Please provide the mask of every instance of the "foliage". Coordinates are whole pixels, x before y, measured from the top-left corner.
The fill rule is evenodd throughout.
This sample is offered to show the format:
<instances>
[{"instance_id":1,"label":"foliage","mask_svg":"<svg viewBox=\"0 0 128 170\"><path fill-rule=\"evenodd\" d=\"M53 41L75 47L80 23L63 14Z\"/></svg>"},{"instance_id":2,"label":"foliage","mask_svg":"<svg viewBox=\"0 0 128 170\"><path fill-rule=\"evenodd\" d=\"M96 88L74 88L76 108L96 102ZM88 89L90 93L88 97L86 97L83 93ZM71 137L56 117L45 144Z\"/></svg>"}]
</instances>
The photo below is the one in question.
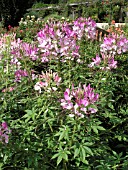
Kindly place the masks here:
<instances>
[{"instance_id":1,"label":"foliage","mask_svg":"<svg viewBox=\"0 0 128 170\"><path fill-rule=\"evenodd\" d=\"M0 5L0 9L1 19L2 19L4 23L4 27L8 28L8 25L15 26L17 25L21 17L23 17L24 13L25 13L27 8L30 8L35 1L31 0L25 1L27 0L19 0L21 1L17 0L16 1L14 0L1 0Z\"/></svg>"},{"instance_id":2,"label":"foliage","mask_svg":"<svg viewBox=\"0 0 128 170\"><path fill-rule=\"evenodd\" d=\"M8 29L9 24L10 25L14 27L18 25L18 21L19 22L21 17L28 15L34 15L38 17L44 17L52 14L56 14L61 15L65 17L70 16L71 12L72 14L72 9L71 9L69 4L73 3L77 3L79 4L79 5L75 7L76 14L75 18L82 16L83 17L91 17L97 22L109 22L113 19L117 22L124 22L126 16L124 7L128 5L126 0L121 0L117 1L113 0L109 1L108 0L96 1L91 1L93 0L87 1L88 0L84 1L84 2L89 2L88 5L81 5L78 3L84 3L80 0L76 2L77 1L71 0L70 1L64 0L46 0L28 0L30 1L22 0L1 0L0 3L0 9L1 19L4 24L4 27ZM46 10L32 11L36 8L56 6L60 5L60 9L52 9ZM30 10L26 15L26 10L30 8L32 8L32 10Z\"/></svg>"},{"instance_id":3,"label":"foliage","mask_svg":"<svg viewBox=\"0 0 128 170\"><path fill-rule=\"evenodd\" d=\"M71 0L69 1L60 1L57 5L56 3L54 4L50 3L50 4L42 2L35 3L32 8L32 9L28 15L32 15L30 14L32 13L34 9L44 7L57 7L58 5L58 8L53 8L45 9L37 11L34 11L35 13L34 15L38 17L47 17L48 15L52 15L57 14L63 17L69 17L71 20L72 18L74 19L72 15L73 15L72 12L74 10L75 19L81 16L84 17L90 17L96 21L97 22L111 22L111 20L115 20L117 22L123 22L127 19L124 18L126 17L125 10L125 6L128 3L123 0L124 1L116 1L116 2L111 0L111 1L106 0L104 1L80 1L82 0L78 1ZM78 5L73 5L73 3L77 4ZM83 4L84 3L86 4Z\"/></svg>"},{"instance_id":4,"label":"foliage","mask_svg":"<svg viewBox=\"0 0 128 170\"><path fill-rule=\"evenodd\" d=\"M50 17L52 15L58 15L59 16L58 12L59 13L61 13L62 8L60 7L58 8L60 9L58 9L56 4L46 4L39 2L40 3L35 3L32 7L30 11L24 15L24 17L25 19L27 15L31 16L32 15L36 16L36 18L41 18Z\"/></svg>"},{"instance_id":5,"label":"foliage","mask_svg":"<svg viewBox=\"0 0 128 170\"><path fill-rule=\"evenodd\" d=\"M17 29L20 30L27 30L21 40L21 33L12 33L14 29L10 29L9 34L1 34L0 41L0 99L0 141L0 168L4 170L9 169L22 169L26 170L35 169L58 169L56 170L65 169L78 170L103 169L113 170L120 169L127 169L128 165L128 127L127 123L128 119L128 90L127 86L128 78L128 56L127 58L128 51L127 47L128 39L124 37L124 39L119 35L109 35L100 42L96 40L96 23L90 18L79 18L74 21L66 21L64 18L60 20L49 19L47 22L42 21L38 23L34 17L29 17L22 21ZM30 32L36 28L34 34ZM119 53L117 49L121 49Z\"/></svg>"}]
</instances>

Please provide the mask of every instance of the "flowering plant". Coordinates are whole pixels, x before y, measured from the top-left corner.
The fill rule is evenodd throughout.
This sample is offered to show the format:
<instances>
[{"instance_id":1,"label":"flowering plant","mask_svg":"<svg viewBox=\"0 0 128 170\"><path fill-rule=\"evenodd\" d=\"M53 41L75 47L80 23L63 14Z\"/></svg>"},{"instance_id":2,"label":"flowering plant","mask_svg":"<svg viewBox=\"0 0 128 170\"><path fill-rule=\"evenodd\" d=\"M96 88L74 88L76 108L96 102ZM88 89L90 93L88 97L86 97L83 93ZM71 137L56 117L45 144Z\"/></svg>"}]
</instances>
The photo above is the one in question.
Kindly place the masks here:
<instances>
[{"instance_id":1,"label":"flowering plant","mask_svg":"<svg viewBox=\"0 0 128 170\"><path fill-rule=\"evenodd\" d=\"M70 110L71 112L70 116L74 116L75 115L79 117L85 117L85 115L89 116L92 113L96 113L97 111L98 110L94 107L94 103L98 100L99 96L98 94L94 94L93 90L90 86L90 83L87 87L84 83L83 88L82 90L80 83L79 86L77 89L74 89L74 86L72 86L72 90L70 92L70 89L66 89L66 91L64 93L64 99L61 99L61 105L63 108L64 109Z\"/></svg>"},{"instance_id":2,"label":"flowering plant","mask_svg":"<svg viewBox=\"0 0 128 170\"><path fill-rule=\"evenodd\" d=\"M12 27L8 34L0 35L0 122L1 120L0 129L0 169L22 169L26 170L33 169L40 169L44 170L49 169L63 170L84 169L117 169L115 168L127 169L128 165L127 158L128 158L127 147L128 140L127 116L127 105L128 93L127 82L128 78L127 69L127 38L123 35L110 35L106 37L100 42L96 40L96 23L90 18L79 18L73 22L68 21L64 19L60 21L49 20L42 25L34 37L31 33L29 42L26 37L21 40L17 34L11 33ZM30 25L35 28L35 25Z\"/></svg>"},{"instance_id":3,"label":"flowering plant","mask_svg":"<svg viewBox=\"0 0 128 170\"><path fill-rule=\"evenodd\" d=\"M0 142L4 143L8 143L9 141L9 135L11 132L8 128L7 124L8 123L4 122L0 125Z\"/></svg>"},{"instance_id":4,"label":"flowering plant","mask_svg":"<svg viewBox=\"0 0 128 170\"><path fill-rule=\"evenodd\" d=\"M42 87L45 91L45 89L48 91L56 91L57 89L57 85L58 87L61 81L61 77L59 77L57 73L53 72L55 73L52 73L52 70L48 72L46 72L46 75L43 71L41 75L39 75L39 81L35 84L34 88L37 92L38 90L40 94L41 92Z\"/></svg>"}]
</instances>

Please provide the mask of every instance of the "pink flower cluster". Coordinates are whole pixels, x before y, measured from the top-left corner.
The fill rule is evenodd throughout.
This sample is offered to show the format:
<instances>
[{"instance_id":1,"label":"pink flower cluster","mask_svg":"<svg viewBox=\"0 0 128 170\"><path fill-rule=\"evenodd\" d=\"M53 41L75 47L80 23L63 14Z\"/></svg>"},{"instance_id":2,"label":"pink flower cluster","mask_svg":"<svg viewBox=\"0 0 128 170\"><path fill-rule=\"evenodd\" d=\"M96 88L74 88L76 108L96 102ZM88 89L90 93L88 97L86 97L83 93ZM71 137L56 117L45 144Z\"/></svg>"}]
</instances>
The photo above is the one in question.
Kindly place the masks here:
<instances>
[{"instance_id":1,"label":"pink flower cluster","mask_svg":"<svg viewBox=\"0 0 128 170\"><path fill-rule=\"evenodd\" d=\"M74 116L75 115L79 117L84 117L86 115L90 115L92 113L96 113L97 111L97 109L95 103L98 99L99 98L99 94L94 94L93 89L94 91L94 89L90 87L90 83L87 87L84 83L83 87L82 89L81 84L78 85L80 86L75 89L73 85L71 91L68 87L64 93L64 99L61 99L61 105L63 108L64 109L70 110L71 113L70 116Z\"/></svg>"},{"instance_id":2,"label":"pink flower cluster","mask_svg":"<svg viewBox=\"0 0 128 170\"><path fill-rule=\"evenodd\" d=\"M11 55L11 64L14 64L20 68L21 62L20 60L22 60L24 56L34 61L38 59L42 62L44 63L49 61L52 59L58 59L63 62L65 62L69 59L72 60L76 59L79 63L80 61L79 46L77 45L77 41L78 41L84 36L85 36L89 39L95 39L96 31L96 23L91 18L85 19L87 18L78 18L77 20L72 23L64 22L62 23L58 21L59 22L52 22L46 23L43 27L41 31L39 31L36 37L37 38L37 42L36 43L32 42L31 44L29 43L23 42L19 39L16 40L14 37L11 43L10 51Z\"/></svg>"},{"instance_id":3,"label":"pink flower cluster","mask_svg":"<svg viewBox=\"0 0 128 170\"><path fill-rule=\"evenodd\" d=\"M15 40L16 34L15 33L11 34L8 34L4 33L6 34L1 34L0 37L0 61L6 52L7 54L7 50L8 52L10 50L11 42Z\"/></svg>"},{"instance_id":4,"label":"pink flower cluster","mask_svg":"<svg viewBox=\"0 0 128 170\"><path fill-rule=\"evenodd\" d=\"M117 68L117 61L114 60L115 55L125 53L123 52L128 52L128 39L123 35L119 35L121 36L114 34L110 35L108 37L104 37L104 40L100 47L101 57L98 55L96 55L96 58L92 58L93 62L88 65L89 67L100 66L102 64L104 65L100 67L102 70L109 70Z\"/></svg>"},{"instance_id":5,"label":"pink flower cluster","mask_svg":"<svg viewBox=\"0 0 128 170\"><path fill-rule=\"evenodd\" d=\"M29 58L34 61L38 59L38 50L39 50L36 46L35 44L23 43L22 46L23 49L22 49L24 53L24 56Z\"/></svg>"},{"instance_id":6,"label":"pink flower cluster","mask_svg":"<svg viewBox=\"0 0 128 170\"><path fill-rule=\"evenodd\" d=\"M78 37L78 41L79 40L84 36L88 38L88 39L92 39L92 40L96 38L96 22L90 18L83 18L81 17L74 21L73 30L77 36Z\"/></svg>"},{"instance_id":7,"label":"pink flower cluster","mask_svg":"<svg viewBox=\"0 0 128 170\"><path fill-rule=\"evenodd\" d=\"M100 52L108 55L109 54L113 55L113 56L117 54L121 54L128 51L128 39L122 35L118 36L114 34L110 35L108 37L104 37L103 45L102 43L100 47Z\"/></svg>"},{"instance_id":8,"label":"pink flower cluster","mask_svg":"<svg viewBox=\"0 0 128 170\"><path fill-rule=\"evenodd\" d=\"M100 66L100 69L105 70L109 70L117 68L117 61L114 60L114 56L108 55L106 55L102 53L101 56L101 57L98 55L96 55L96 58L92 58L93 62L88 65L91 69L93 67L96 66ZM101 66L99 65L102 64Z\"/></svg>"},{"instance_id":9,"label":"pink flower cluster","mask_svg":"<svg viewBox=\"0 0 128 170\"><path fill-rule=\"evenodd\" d=\"M39 81L35 84L34 88L37 92L38 90L40 94L42 90L43 87L44 90L51 91L56 91L58 86L59 86L61 81L61 76L60 78L56 72L52 72L52 70L49 70L51 71L44 73L43 71L41 75L39 75Z\"/></svg>"},{"instance_id":10,"label":"pink flower cluster","mask_svg":"<svg viewBox=\"0 0 128 170\"><path fill-rule=\"evenodd\" d=\"M23 70L19 69L21 70L16 70L15 73L15 82L21 82L21 78L23 77L27 77L28 75L27 71L25 70Z\"/></svg>"},{"instance_id":11,"label":"pink flower cluster","mask_svg":"<svg viewBox=\"0 0 128 170\"><path fill-rule=\"evenodd\" d=\"M23 58L23 56L28 58L29 59L33 60L34 61L38 59L38 50L39 50L36 46L36 45L32 43L33 44L28 44L30 43L23 42L19 39L18 39L10 44L12 45L11 48L11 64L16 64L14 65L20 66L21 64L20 60L24 59Z\"/></svg>"},{"instance_id":12,"label":"pink flower cluster","mask_svg":"<svg viewBox=\"0 0 128 170\"><path fill-rule=\"evenodd\" d=\"M52 25L52 22L50 25L46 24L44 28L39 32L38 31L37 38L39 44L38 47L40 49L41 53L41 58L42 62L47 62L51 60L52 59L59 59L63 62L67 62L65 61L69 59L71 60L74 60L76 57L77 59L80 57L79 52L79 46L77 46L76 39L74 38L74 34L73 30L71 30L68 24L69 23L57 23Z\"/></svg>"},{"instance_id":13,"label":"pink flower cluster","mask_svg":"<svg viewBox=\"0 0 128 170\"><path fill-rule=\"evenodd\" d=\"M6 88L1 91L3 92L11 92L16 88L14 87L8 87L10 88Z\"/></svg>"},{"instance_id":14,"label":"pink flower cluster","mask_svg":"<svg viewBox=\"0 0 128 170\"><path fill-rule=\"evenodd\" d=\"M8 143L9 139L9 135L11 132L8 128L7 124L8 123L4 122L0 125L0 141L3 143Z\"/></svg>"},{"instance_id":15,"label":"pink flower cluster","mask_svg":"<svg viewBox=\"0 0 128 170\"><path fill-rule=\"evenodd\" d=\"M24 63L31 60L31 64L33 61L33 65L35 65L35 61L40 62L40 61L44 63L47 62L51 61L53 59L58 59L63 62L65 62L68 60L75 60L80 63L81 63L80 58L78 42L83 36L85 36L89 38L94 38L96 25L94 21L89 18L88 19L82 18L80 18L75 21L70 23L69 23L65 21L63 23L61 22L54 22L48 23L44 25L42 30L38 32L37 37L36 35L35 40L30 43L32 44L24 42L20 39L16 39L16 35L15 34L9 35L5 35L0 38L0 48L1 46L0 55L0 61L5 53L9 53L6 55L10 56L9 61L10 62L9 69L10 69L15 72L14 73L15 77L15 82L21 82L21 78L23 77L27 77L28 75L27 71L21 69L24 68ZM5 73L7 70L5 65L5 67Z\"/></svg>"}]
</instances>

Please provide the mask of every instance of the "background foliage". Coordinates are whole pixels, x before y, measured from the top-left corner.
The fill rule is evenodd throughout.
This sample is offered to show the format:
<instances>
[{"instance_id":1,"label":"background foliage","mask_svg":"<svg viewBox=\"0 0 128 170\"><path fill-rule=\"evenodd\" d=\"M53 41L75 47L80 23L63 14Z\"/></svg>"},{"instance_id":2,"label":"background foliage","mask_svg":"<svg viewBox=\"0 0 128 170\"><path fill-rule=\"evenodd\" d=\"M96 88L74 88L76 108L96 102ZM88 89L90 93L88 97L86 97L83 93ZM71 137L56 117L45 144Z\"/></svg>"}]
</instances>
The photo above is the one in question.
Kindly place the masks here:
<instances>
[{"instance_id":1,"label":"background foliage","mask_svg":"<svg viewBox=\"0 0 128 170\"><path fill-rule=\"evenodd\" d=\"M43 0L42 1L38 0L39 1L33 0L27 0L29 1L21 0L1 0L0 3L0 11L1 19L4 25L4 27L8 28L8 25L14 26L18 25L18 23L23 16L27 13L27 9L32 7L33 8L38 7L36 8L43 7L60 5L60 9L55 9L47 10L47 9L40 11L30 11L29 15L34 15L38 17L43 17L43 18L49 15L50 14L57 14L65 17L70 16L70 18L74 18L72 16L72 7L68 4L75 3L84 3L81 0L76 2L75 0L68 0L70 1L62 0L57 0L59 1L51 0L47 1ZM90 1L83 1L88 3L86 4L88 5L78 5L78 7L75 7L75 18L78 17L82 16L83 17L87 17L91 16L95 21L100 22L109 22L113 19L117 22L122 22L126 21L126 15L125 13L127 8L126 7L128 2L125 0L114 1L114 0L109 1L105 0L100 1L100 0L93 1L89 0Z\"/></svg>"}]
</instances>

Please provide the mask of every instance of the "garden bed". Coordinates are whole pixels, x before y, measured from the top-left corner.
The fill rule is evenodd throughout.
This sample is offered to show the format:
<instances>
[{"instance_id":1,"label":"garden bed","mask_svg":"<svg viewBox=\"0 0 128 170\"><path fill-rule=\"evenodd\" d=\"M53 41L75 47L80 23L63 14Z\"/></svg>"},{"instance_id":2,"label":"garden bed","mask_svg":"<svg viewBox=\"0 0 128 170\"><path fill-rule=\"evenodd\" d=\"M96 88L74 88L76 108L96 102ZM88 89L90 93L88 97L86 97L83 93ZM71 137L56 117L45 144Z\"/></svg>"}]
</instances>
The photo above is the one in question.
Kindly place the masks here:
<instances>
[{"instance_id":1,"label":"garden bed","mask_svg":"<svg viewBox=\"0 0 128 170\"><path fill-rule=\"evenodd\" d=\"M92 170L106 170L127 169L128 165L128 123L128 90L127 86L128 78L128 39L123 29L123 33L109 34L102 38L100 42L96 40L97 27L107 26L107 24L97 23L90 18L79 18L74 21L64 19L54 21L52 18L47 21L35 20L35 17L28 16L26 20L21 20L18 28L11 28L6 34L1 34L0 41L0 122L0 168L3 170L13 169L34 170L56 170L71 170Z\"/></svg>"}]
</instances>

